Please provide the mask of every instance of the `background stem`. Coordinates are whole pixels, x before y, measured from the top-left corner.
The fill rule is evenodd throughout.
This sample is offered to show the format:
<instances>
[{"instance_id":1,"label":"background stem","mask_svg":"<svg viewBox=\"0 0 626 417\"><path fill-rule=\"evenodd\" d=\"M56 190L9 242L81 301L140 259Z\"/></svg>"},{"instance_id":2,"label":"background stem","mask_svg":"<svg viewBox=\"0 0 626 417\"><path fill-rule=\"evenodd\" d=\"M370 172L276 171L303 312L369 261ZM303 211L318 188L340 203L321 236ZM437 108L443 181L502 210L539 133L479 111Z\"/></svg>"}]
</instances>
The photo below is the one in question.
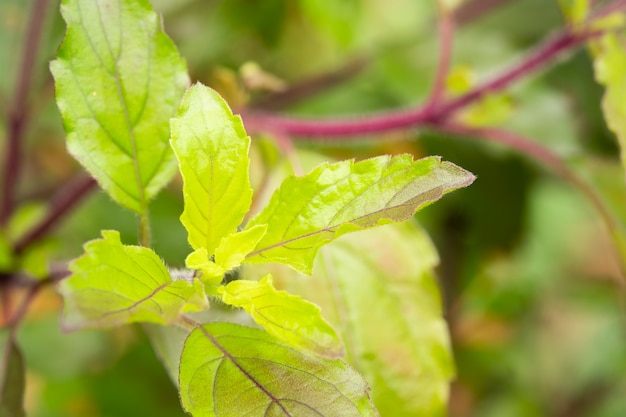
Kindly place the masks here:
<instances>
[{"instance_id":1,"label":"background stem","mask_svg":"<svg viewBox=\"0 0 626 417\"><path fill-rule=\"evenodd\" d=\"M6 224L14 209L16 187L18 183L22 164L22 144L25 130L28 120L28 110L27 106L29 93L30 92L40 44L41 35L48 9L48 0L35 0L31 9L31 14L26 35L21 64L17 72L17 78L11 108L8 114L8 125L7 141L3 166L4 170L2 180L2 194L0 198L0 226Z\"/></svg>"}]
</instances>

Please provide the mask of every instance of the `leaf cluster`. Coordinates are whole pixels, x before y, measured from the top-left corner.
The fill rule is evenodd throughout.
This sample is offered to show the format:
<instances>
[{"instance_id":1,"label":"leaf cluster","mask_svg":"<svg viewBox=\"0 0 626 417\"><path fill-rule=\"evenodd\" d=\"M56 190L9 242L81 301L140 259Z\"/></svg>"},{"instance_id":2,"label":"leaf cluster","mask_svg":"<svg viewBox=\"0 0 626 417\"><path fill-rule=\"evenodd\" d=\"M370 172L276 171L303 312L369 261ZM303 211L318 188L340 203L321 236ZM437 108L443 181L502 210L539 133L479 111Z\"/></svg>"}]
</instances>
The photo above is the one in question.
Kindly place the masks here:
<instances>
[{"instance_id":1,"label":"leaf cluster","mask_svg":"<svg viewBox=\"0 0 626 417\"><path fill-rule=\"evenodd\" d=\"M70 151L115 201L139 214L141 229L141 246L123 245L118 231L102 231L102 238L86 243L84 255L70 263L71 275L59 285L65 304L62 321L65 328L108 327L137 322L182 326L188 333L179 358L178 381L183 407L194 416L227 415L377 415L364 378L341 360L345 347L335 327L323 318L319 307L299 296L275 288L271 275L227 282L224 276L246 265L281 263L310 275L318 249L345 234L408 219L421 208L457 188L471 184L474 175L435 156L415 161L411 155L381 156L366 160L322 164L302 177L289 176L276 191L265 208L245 223L253 199L248 167L250 142L241 120L215 91L197 83L181 95L188 81L183 60L158 25L158 20L147 1L64 1L62 8L69 29L52 68ZM181 217L192 251L185 260L186 273L173 273L150 247L148 203L170 180L177 165L183 180L184 210ZM227 322L201 323L191 313L204 311L217 302L244 310L261 329Z\"/></svg>"}]
</instances>

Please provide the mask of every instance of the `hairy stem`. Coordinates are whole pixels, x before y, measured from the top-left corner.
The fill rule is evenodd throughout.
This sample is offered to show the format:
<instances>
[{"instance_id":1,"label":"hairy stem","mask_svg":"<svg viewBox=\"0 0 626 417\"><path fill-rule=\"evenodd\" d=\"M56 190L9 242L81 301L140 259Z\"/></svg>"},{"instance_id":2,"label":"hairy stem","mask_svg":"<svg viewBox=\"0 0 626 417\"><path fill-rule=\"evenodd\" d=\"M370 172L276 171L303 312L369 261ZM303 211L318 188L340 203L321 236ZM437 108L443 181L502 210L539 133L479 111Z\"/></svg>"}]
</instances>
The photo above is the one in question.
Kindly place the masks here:
<instances>
[{"instance_id":1,"label":"hairy stem","mask_svg":"<svg viewBox=\"0 0 626 417\"><path fill-rule=\"evenodd\" d=\"M146 206L146 212L140 215L139 220L139 242L141 246L150 247L151 243L151 228L149 218L149 212Z\"/></svg>"},{"instance_id":2,"label":"hairy stem","mask_svg":"<svg viewBox=\"0 0 626 417\"><path fill-rule=\"evenodd\" d=\"M35 0L32 6L32 12L28 25L21 63L18 72L12 103L12 107L8 114L7 127L8 125L7 140L4 161L2 192L0 199L0 225L5 225L13 212L15 201L15 191L22 165L22 142L28 118L27 100L31 87L42 31L48 8L48 0Z\"/></svg>"}]
</instances>

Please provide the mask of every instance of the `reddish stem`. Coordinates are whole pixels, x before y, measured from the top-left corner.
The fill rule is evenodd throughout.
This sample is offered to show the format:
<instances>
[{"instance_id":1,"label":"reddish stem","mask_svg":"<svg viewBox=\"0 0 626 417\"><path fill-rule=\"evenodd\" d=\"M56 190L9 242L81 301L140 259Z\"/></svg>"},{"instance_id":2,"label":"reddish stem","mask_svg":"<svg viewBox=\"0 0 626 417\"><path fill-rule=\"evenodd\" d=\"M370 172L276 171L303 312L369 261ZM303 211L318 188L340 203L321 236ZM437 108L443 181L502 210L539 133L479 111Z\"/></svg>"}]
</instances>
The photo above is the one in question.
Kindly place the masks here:
<instances>
[{"instance_id":1,"label":"reddish stem","mask_svg":"<svg viewBox=\"0 0 626 417\"><path fill-rule=\"evenodd\" d=\"M35 0L26 36L21 64L18 73L13 99L13 105L8 115L7 145L4 161L4 165L2 195L0 199L0 225L6 224L14 209L15 191L21 169L22 156L21 147L28 117L27 100L31 87L39 46L41 35L48 6L48 0Z\"/></svg>"},{"instance_id":2,"label":"reddish stem","mask_svg":"<svg viewBox=\"0 0 626 417\"><path fill-rule=\"evenodd\" d=\"M496 77L481 84L471 91L459 97L445 101L437 106L419 106L412 109L374 114L357 118L321 120L296 118L252 111L247 111L242 114L246 127L251 133L260 132L281 133L290 136L304 136L310 139L322 137L331 138L338 141L349 140L351 136L364 135L439 123L448 119L458 111L488 94L499 91L553 61L559 55L602 33L597 31L594 32L564 32L548 40L538 48L532 51L523 59Z\"/></svg>"}]
</instances>

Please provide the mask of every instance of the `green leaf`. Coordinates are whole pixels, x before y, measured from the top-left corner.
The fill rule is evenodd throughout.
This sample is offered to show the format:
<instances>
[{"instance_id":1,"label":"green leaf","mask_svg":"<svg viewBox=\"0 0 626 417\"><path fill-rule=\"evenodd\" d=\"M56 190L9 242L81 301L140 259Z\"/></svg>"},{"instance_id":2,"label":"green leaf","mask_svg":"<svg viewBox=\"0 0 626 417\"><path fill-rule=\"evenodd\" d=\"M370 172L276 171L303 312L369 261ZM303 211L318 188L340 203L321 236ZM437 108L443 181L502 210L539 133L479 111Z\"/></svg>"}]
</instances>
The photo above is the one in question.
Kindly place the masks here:
<instances>
[{"instance_id":1,"label":"green leaf","mask_svg":"<svg viewBox=\"0 0 626 417\"><path fill-rule=\"evenodd\" d=\"M438 256L427 235L410 222L366 231L357 234L343 236L330 246L321 250L316 260L312 277L305 277L284 265L250 266L245 270L246 274L272 273L277 287L296 293L320 306L325 316L338 330L344 341L346 352L345 360L364 376L372 388L372 399L382 416L444 416L447 403L449 384L454 374L454 368L446 323L442 316L441 297L433 271L438 262Z\"/></svg>"},{"instance_id":2,"label":"green leaf","mask_svg":"<svg viewBox=\"0 0 626 417\"><path fill-rule=\"evenodd\" d=\"M338 358L344 355L342 342L332 326L323 319L319 307L296 296L283 291L277 291L272 284L271 276L267 275L259 281L236 280L219 289L224 302L230 305L243 308L256 322L272 335L298 349L331 358Z\"/></svg>"},{"instance_id":3,"label":"green leaf","mask_svg":"<svg viewBox=\"0 0 626 417\"><path fill-rule=\"evenodd\" d=\"M597 80L606 87L602 103L603 112L609 127L616 135L620 145L622 166L626 169L626 80L624 76L626 72L626 51L624 48L624 42L626 39L626 35L620 36L612 33L604 36L598 41L593 43L595 55L594 62L595 71Z\"/></svg>"},{"instance_id":4,"label":"green leaf","mask_svg":"<svg viewBox=\"0 0 626 417\"><path fill-rule=\"evenodd\" d=\"M10 333L8 328L0 331L0 417L23 417L26 415L23 407L23 402L25 387L25 369L23 356Z\"/></svg>"},{"instance_id":5,"label":"green leaf","mask_svg":"<svg viewBox=\"0 0 626 417\"><path fill-rule=\"evenodd\" d=\"M419 209L437 200L444 194L457 188L471 184L475 178L472 174L449 162L442 162L439 157L430 157L415 161L409 154L394 157L382 156L359 162L349 161L321 165L305 176L287 178L273 196L267 207L248 223L248 228L261 224L268 224L267 234L248 256L245 262L258 263L273 262L284 263L306 273L310 273L315 255L319 247L330 242L345 233L389 223L407 220Z\"/></svg>"},{"instance_id":6,"label":"green leaf","mask_svg":"<svg viewBox=\"0 0 626 417\"><path fill-rule=\"evenodd\" d=\"M64 298L63 323L65 328L96 327L113 326L133 322L151 322L159 324L168 324L176 320L182 312L200 311L207 308L208 304L202 283L195 278L190 282L183 280L173 280L160 258L150 249L139 246L123 246L118 231L102 231L103 239L88 242L85 246L85 255L72 262L69 267L72 275L60 283L60 291Z\"/></svg>"},{"instance_id":7,"label":"green leaf","mask_svg":"<svg viewBox=\"0 0 626 417\"><path fill-rule=\"evenodd\" d=\"M215 284L219 284L225 273L241 265L247 254L253 250L264 235L267 229L267 225L258 225L247 230L229 235L221 240L219 245L215 251L215 261L212 261L206 248L201 248L193 252L187 257L186 262L187 268L194 269L202 271L201 280L206 283Z\"/></svg>"},{"instance_id":8,"label":"green leaf","mask_svg":"<svg viewBox=\"0 0 626 417\"><path fill-rule=\"evenodd\" d=\"M184 61L180 57L174 45L161 29L161 21L152 9L148 0L63 0L62 11L68 26L65 39L58 52L58 59L50 64L56 85L57 103L63 117L69 151L96 179L101 186L120 204L141 214L147 213L148 202L175 174L176 162L169 144L169 118L174 115L182 95L189 82Z\"/></svg>"},{"instance_id":9,"label":"green leaf","mask_svg":"<svg viewBox=\"0 0 626 417\"><path fill-rule=\"evenodd\" d=\"M181 220L188 232L188 241L194 249L206 248L208 254L213 254L221 239L234 232L241 223L250 206L252 194L248 173L249 162L248 153L250 141L238 116L234 116L225 101L214 91L200 84L196 84L189 89L183 98L177 117L171 120L172 146L178 159L181 173L183 178L184 209Z\"/></svg>"},{"instance_id":10,"label":"green leaf","mask_svg":"<svg viewBox=\"0 0 626 417\"><path fill-rule=\"evenodd\" d=\"M195 417L218 416L222 417L289 416L305 417L310 416L378 416L367 394L368 388L365 380L346 364L338 360L331 360L308 356L281 344L262 330L226 323L211 323L198 328L192 332L186 341L181 358L179 382L181 401L185 409Z\"/></svg>"}]
</instances>

